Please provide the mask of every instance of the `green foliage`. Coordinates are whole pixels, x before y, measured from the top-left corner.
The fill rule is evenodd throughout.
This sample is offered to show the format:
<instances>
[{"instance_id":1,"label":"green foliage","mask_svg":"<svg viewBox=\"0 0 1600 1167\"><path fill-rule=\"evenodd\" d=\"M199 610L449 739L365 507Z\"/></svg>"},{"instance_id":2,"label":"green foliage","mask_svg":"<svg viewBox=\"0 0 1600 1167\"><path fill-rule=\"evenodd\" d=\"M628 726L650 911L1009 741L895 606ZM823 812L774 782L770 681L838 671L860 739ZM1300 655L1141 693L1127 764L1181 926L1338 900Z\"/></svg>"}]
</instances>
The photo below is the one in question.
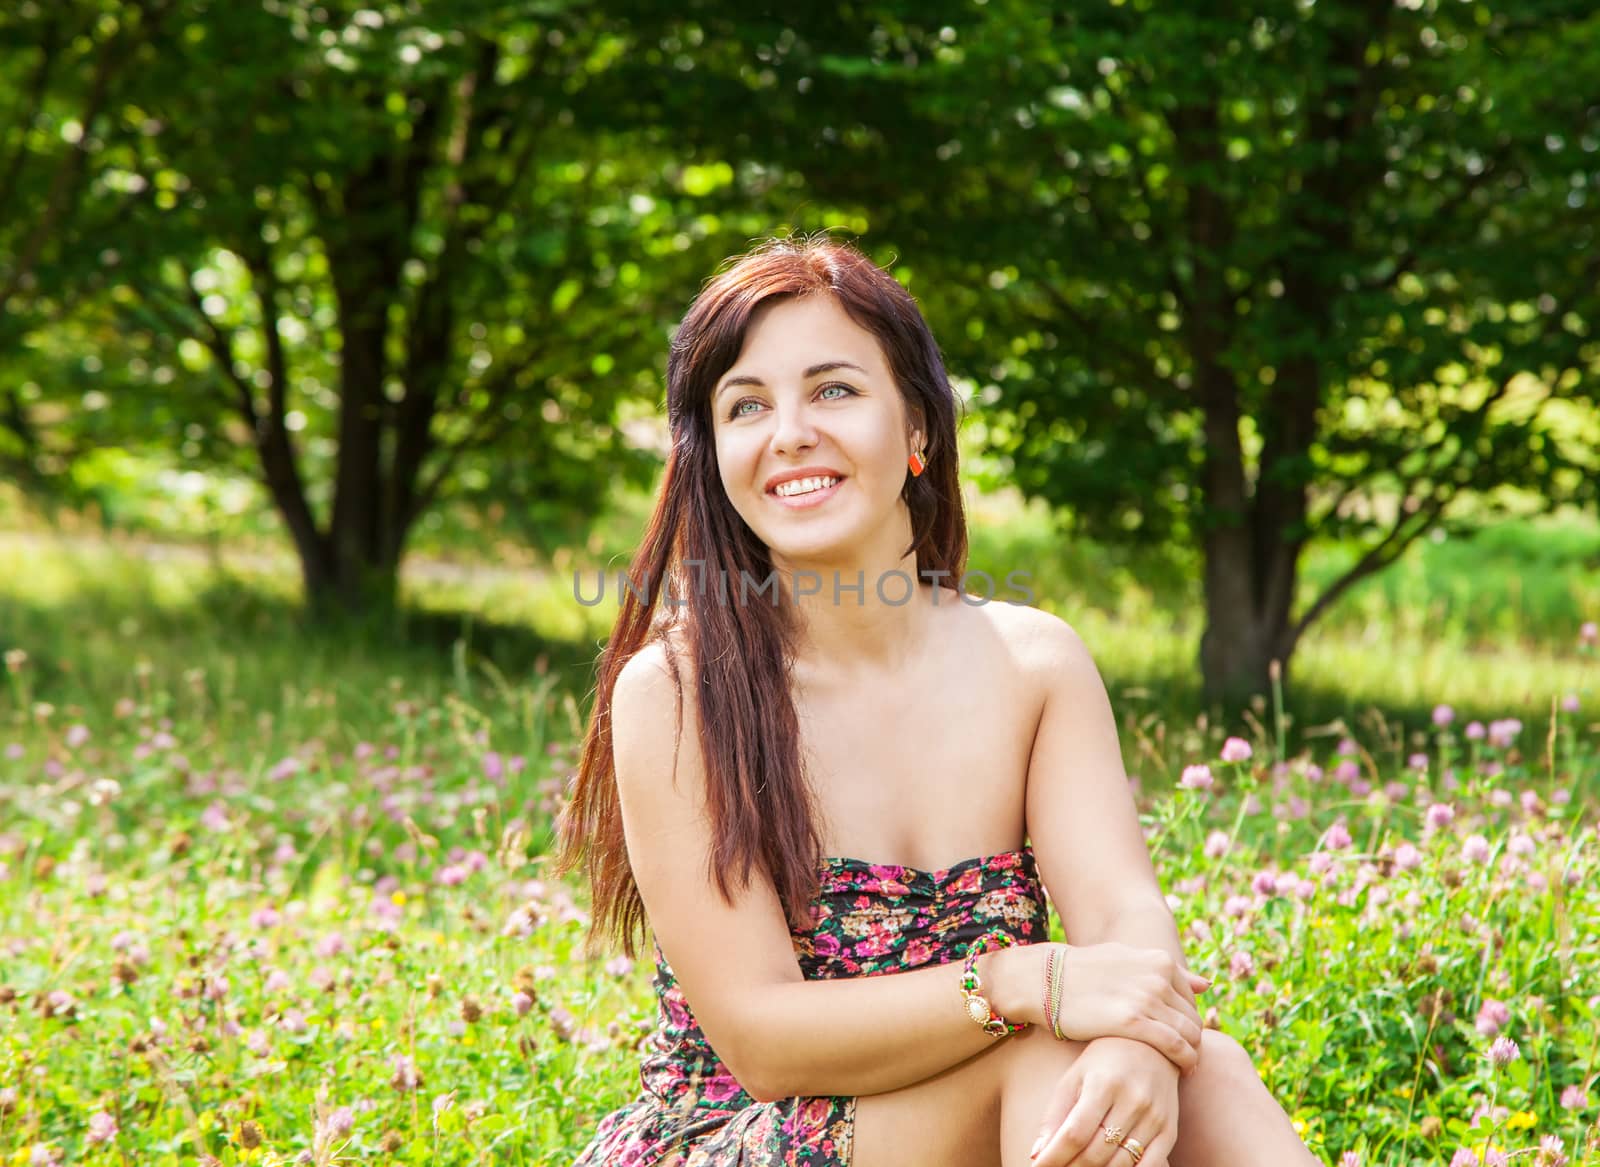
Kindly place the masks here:
<instances>
[{"instance_id":1,"label":"green foliage","mask_svg":"<svg viewBox=\"0 0 1600 1167\"><path fill-rule=\"evenodd\" d=\"M1326 617L1331 630L1350 635L1369 627L1407 630L1408 635L1442 635L1456 642L1499 651L1568 642L1582 623L1600 616L1600 527L1592 520L1572 514L1544 519L1502 522L1465 535L1424 539L1389 570L1347 595ZM1343 572L1359 553L1356 547L1332 545L1307 558L1307 588L1316 589Z\"/></svg>"},{"instance_id":2,"label":"green foliage","mask_svg":"<svg viewBox=\"0 0 1600 1167\"><path fill-rule=\"evenodd\" d=\"M957 215L965 230L929 253L938 274L929 293L968 328L946 330L953 358L991 385L1010 422L995 437L1014 458L1019 485L1075 512L1086 530L1117 537L1195 536L1274 482L1311 492L1310 513L1272 538L1375 536L1397 523L1382 502L1518 483L1561 497L1586 494L1591 446L1556 419L1598 357L1586 325L1596 284L1571 242L1593 230L1584 190L1594 112L1540 62L1549 52L1592 61L1600 48L1594 16L1570 6L1386 5L1374 20L1363 5L1257 6L1249 14L1187 10L1150 18L1138 5L986 6L989 20L1019 35L960 37L958 60L935 65L941 101L895 142L911 155L939 137L960 145L940 167L963 202L878 216L890 233L933 232L935 215ZM1238 441L1244 498L1223 497L1213 476ZM1584 128L1576 140L1557 134L1558 123Z\"/></svg>"},{"instance_id":3,"label":"green foliage","mask_svg":"<svg viewBox=\"0 0 1600 1167\"><path fill-rule=\"evenodd\" d=\"M1206 681L1254 684L1350 584L1392 563L1416 537L1526 500L1594 502L1593 375L1600 357L1588 324L1600 307L1592 258L1595 107L1565 79L1600 60L1600 18L1579 4L1348 3L1155 10L1150 4L988 4L956 14L878 12L850 67L839 68L834 20L806 22L759 46L780 116L759 142L822 198L860 209L917 271L914 285L956 371L976 384L987 440L1012 482L1070 514L1076 529L1100 539L1189 544L1203 555L1216 653ZM1296 606L1300 550L1317 539L1353 543L1363 551L1346 572ZM807 119L784 116L791 88L814 95ZM717 61L719 27L710 22L704 59Z\"/></svg>"},{"instance_id":4,"label":"green foliage","mask_svg":"<svg viewBox=\"0 0 1600 1167\"><path fill-rule=\"evenodd\" d=\"M1600 429L1593 406L1595 108L1580 84L1600 60L1600 16L1573 1L1205 6L885 3L773 13L734 6L440 0L427 6L218 5L202 0L27 0L0 15L0 212L0 274L0 475L106 509L106 447L257 480L306 567L307 586L365 600L367 573L391 578L425 515L499 511L495 525L547 555L584 537L612 480L640 487L659 463L624 432L630 408L658 403L671 325L710 269L755 238L794 227L852 232L920 298L956 377L974 394L988 480L1013 482L1103 544L1137 542L1204 574L1209 684L1263 672L1357 581L1395 562L1422 534L1568 501L1593 505ZM1322 546L1357 550L1340 573L1299 579L1303 552Z\"/></svg>"},{"instance_id":5,"label":"green foliage","mask_svg":"<svg viewBox=\"0 0 1600 1167\"><path fill-rule=\"evenodd\" d=\"M90 212L115 199L120 232L81 274L85 243L41 260L35 306L50 326L33 333L4 448L66 493L73 461L109 444L258 480L292 536L312 588L364 568L392 572L416 520L434 506L502 510L502 525L535 547L553 552L595 518L600 483L640 483L656 466L618 427L620 404L655 395L671 325L707 269L771 221L751 209L726 163L679 159L658 106L614 105L600 95L622 63L626 25L590 6L453 0L420 11L389 4L350 12L296 4L220 7L191 0L155 4L163 18L131 49L136 83L106 103L102 139L126 146L89 151L99 179L77 194ZM46 77L87 67L58 57L47 33L59 17L30 3L13 19L11 58ZM127 18L146 4L101 4Z\"/></svg>"}]
</instances>

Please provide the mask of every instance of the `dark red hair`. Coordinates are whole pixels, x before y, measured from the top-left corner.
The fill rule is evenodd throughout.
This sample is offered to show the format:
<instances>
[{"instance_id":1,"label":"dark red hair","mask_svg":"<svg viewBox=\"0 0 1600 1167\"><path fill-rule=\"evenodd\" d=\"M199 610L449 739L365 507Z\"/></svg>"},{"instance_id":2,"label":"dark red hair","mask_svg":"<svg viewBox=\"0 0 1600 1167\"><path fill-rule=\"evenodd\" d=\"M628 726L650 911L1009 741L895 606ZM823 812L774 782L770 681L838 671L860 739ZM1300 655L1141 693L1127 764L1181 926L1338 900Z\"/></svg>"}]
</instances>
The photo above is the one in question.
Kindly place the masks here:
<instances>
[{"instance_id":1,"label":"dark red hair","mask_svg":"<svg viewBox=\"0 0 1600 1167\"><path fill-rule=\"evenodd\" d=\"M681 695L683 682L673 650L674 639L684 648L702 708L718 711L696 727L703 752L714 842L708 875L731 904L728 873L738 870L744 887L756 862L768 873L794 927L809 926L808 905L819 890L820 841L814 798L800 759L798 724L788 678L796 625L791 604L719 602L717 579L764 581L773 569L767 549L740 517L720 485L710 404L712 390L740 354L752 315L760 304L789 297L828 293L856 323L876 336L907 409L924 435L926 470L907 479L902 495L909 509L918 579L935 570L959 580L967 557L967 530L959 487L956 439L959 407L935 340L915 301L901 284L852 245L823 237L769 239L728 262L707 282L673 335L667 365L667 407L672 441L662 487L629 574L639 595L623 588L618 620L598 662L595 701L569 800L559 820L556 875L585 864L594 909L585 947L591 957L602 933L632 956L636 931L642 940L645 912L627 858L611 748L611 696L625 661L654 639L662 639ZM674 604L657 603L668 585ZM686 565L703 562L707 577Z\"/></svg>"}]
</instances>

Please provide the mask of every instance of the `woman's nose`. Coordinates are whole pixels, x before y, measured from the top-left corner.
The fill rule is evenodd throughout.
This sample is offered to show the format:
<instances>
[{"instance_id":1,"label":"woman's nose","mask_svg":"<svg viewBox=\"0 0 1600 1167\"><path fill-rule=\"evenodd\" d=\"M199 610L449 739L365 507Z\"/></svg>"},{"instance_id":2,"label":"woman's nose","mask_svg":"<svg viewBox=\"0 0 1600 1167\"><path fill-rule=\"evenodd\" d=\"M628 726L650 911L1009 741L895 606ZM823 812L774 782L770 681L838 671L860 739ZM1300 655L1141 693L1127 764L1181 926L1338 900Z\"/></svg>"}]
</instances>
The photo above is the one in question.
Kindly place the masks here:
<instances>
[{"instance_id":1,"label":"woman's nose","mask_svg":"<svg viewBox=\"0 0 1600 1167\"><path fill-rule=\"evenodd\" d=\"M780 406L776 412L776 423L772 439L772 448L775 453L790 454L797 450L814 448L817 440L816 428L805 404L789 406Z\"/></svg>"}]
</instances>

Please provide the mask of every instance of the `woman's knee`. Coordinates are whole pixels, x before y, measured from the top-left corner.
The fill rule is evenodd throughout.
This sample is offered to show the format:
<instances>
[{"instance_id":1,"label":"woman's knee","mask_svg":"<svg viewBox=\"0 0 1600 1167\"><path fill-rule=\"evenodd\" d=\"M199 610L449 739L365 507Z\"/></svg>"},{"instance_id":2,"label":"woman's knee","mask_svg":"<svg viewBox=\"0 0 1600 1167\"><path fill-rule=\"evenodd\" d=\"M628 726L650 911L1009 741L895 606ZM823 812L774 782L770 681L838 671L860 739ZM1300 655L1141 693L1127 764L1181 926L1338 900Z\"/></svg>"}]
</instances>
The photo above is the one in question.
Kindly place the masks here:
<instances>
[{"instance_id":1,"label":"woman's knee","mask_svg":"<svg viewBox=\"0 0 1600 1167\"><path fill-rule=\"evenodd\" d=\"M858 1167L901 1167L905 1165L952 1161L989 1167L999 1167L999 1130L1004 1100L1028 1075L1042 1072L1051 1051L1030 1038L1031 1030L1016 1034L931 1077L894 1091L857 1097L852 1160Z\"/></svg>"},{"instance_id":2,"label":"woman's knee","mask_svg":"<svg viewBox=\"0 0 1600 1167\"><path fill-rule=\"evenodd\" d=\"M1259 1078L1250 1055L1237 1040L1221 1031L1207 1028L1203 1030L1197 1071L1193 1077L1182 1081L1189 1090L1208 1090L1218 1086L1235 1087L1244 1082L1257 1082Z\"/></svg>"},{"instance_id":3,"label":"woman's knee","mask_svg":"<svg viewBox=\"0 0 1600 1167\"><path fill-rule=\"evenodd\" d=\"M1051 1070L1064 1071L1082 1053L1086 1043L1073 1040L1059 1040L1042 1028L1034 1026L1007 1039L1001 1049L992 1052L1006 1062L1006 1077L1017 1075L1029 1077ZM1241 1081L1260 1081L1251 1056L1237 1040L1217 1030L1205 1029L1202 1034L1198 1071L1193 1077L1181 1080L1185 1086L1209 1087L1214 1083L1237 1086Z\"/></svg>"},{"instance_id":4,"label":"woman's knee","mask_svg":"<svg viewBox=\"0 0 1600 1167\"><path fill-rule=\"evenodd\" d=\"M1038 1093L1042 1084L1055 1084L1085 1049L1085 1042L1058 1039L1046 1029L1036 1025L1005 1039L1001 1047L990 1052L1000 1070L998 1085L1001 1098L1032 1097Z\"/></svg>"},{"instance_id":5,"label":"woman's knee","mask_svg":"<svg viewBox=\"0 0 1600 1167\"><path fill-rule=\"evenodd\" d=\"M1022 1065L1027 1072L1049 1067L1064 1069L1080 1055L1085 1046L1085 1042L1058 1039L1044 1027L1033 1025L1006 1039L1010 1061Z\"/></svg>"}]
</instances>

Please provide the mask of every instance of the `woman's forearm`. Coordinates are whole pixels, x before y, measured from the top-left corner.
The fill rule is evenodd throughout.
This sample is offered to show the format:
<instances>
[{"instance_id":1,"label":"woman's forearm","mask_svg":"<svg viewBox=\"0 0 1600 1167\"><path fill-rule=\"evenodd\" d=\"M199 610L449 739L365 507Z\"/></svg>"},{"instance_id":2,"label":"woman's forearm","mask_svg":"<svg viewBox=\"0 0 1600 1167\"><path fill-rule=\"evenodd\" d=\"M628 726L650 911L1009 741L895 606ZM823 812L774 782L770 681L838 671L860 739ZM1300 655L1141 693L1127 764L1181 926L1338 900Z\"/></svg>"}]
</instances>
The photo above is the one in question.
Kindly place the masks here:
<instances>
[{"instance_id":1,"label":"woman's forearm","mask_svg":"<svg viewBox=\"0 0 1600 1167\"><path fill-rule=\"evenodd\" d=\"M953 961L934 967L879 975L846 977L781 984L762 990L756 998L757 1023L752 1027L752 1044L744 1059L754 1082L741 1082L755 1097L762 1101L798 1095L866 1095L896 1090L931 1077L1009 1038L989 1035L967 1014L960 990L962 961ZM975 963L984 995L1003 1016L1000 999L1010 1000L1017 968L1026 962L1011 960L1034 945L983 953Z\"/></svg>"},{"instance_id":2,"label":"woman's forearm","mask_svg":"<svg viewBox=\"0 0 1600 1167\"><path fill-rule=\"evenodd\" d=\"M1007 1039L989 1036L967 1014L959 988L962 961L904 972L788 983L767 987L756 996L751 1041L741 1061L752 1081L740 1081L759 1101L802 1095L864 1095L893 1091L929 1078ZM976 964L984 995L996 1011L1009 1021L1042 1024L1046 945L1016 945L980 955ZM1181 946L1173 917L1161 901L1108 915L1102 933L1072 941L1086 946L1112 941L1135 947L1167 950L1182 964Z\"/></svg>"},{"instance_id":3,"label":"woman's forearm","mask_svg":"<svg viewBox=\"0 0 1600 1167\"><path fill-rule=\"evenodd\" d=\"M1176 959L1181 967L1188 967L1184 958L1179 933L1172 914L1163 900L1153 900L1139 903L1108 915L1100 928L1096 929L1095 934L1071 939L1070 942L1088 945L1113 941L1136 947L1166 950Z\"/></svg>"}]
</instances>

